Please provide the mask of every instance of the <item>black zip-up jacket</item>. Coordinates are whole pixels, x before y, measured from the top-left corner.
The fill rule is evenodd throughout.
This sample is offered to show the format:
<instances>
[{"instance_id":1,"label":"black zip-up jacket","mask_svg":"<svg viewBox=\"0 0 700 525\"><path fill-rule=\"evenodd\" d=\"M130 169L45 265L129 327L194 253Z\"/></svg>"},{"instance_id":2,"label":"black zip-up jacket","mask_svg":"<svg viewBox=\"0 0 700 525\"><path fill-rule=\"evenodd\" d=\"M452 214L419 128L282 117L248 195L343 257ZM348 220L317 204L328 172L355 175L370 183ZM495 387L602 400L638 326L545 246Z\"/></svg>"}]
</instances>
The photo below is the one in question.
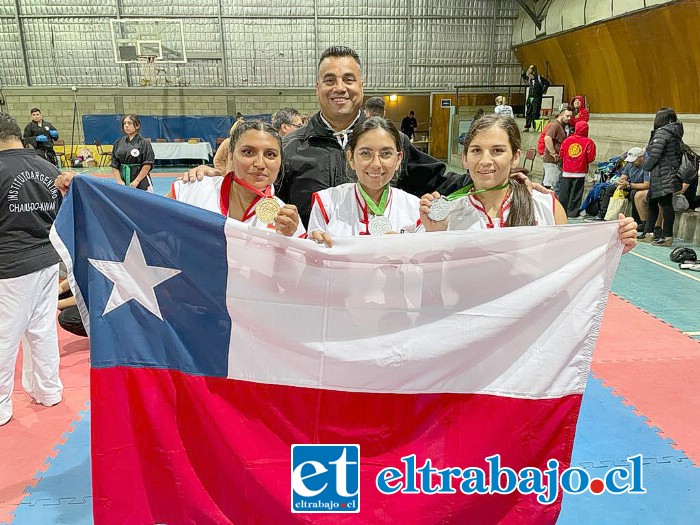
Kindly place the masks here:
<instances>
[{"instance_id":1,"label":"black zip-up jacket","mask_svg":"<svg viewBox=\"0 0 700 525\"><path fill-rule=\"evenodd\" d=\"M26 143L31 144L36 149L53 150L54 140L50 133L51 130L57 131L55 127L49 122L43 119L40 125L33 121L30 121L24 128L23 138ZM43 142L37 142L36 137L40 135L44 135L47 137L47 141Z\"/></svg>"},{"instance_id":2,"label":"black zip-up jacket","mask_svg":"<svg viewBox=\"0 0 700 525\"><path fill-rule=\"evenodd\" d=\"M346 161L344 152L333 133L323 122L319 112L312 116L307 125L285 136L283 140L284 158L284 171L277 189L277 195L286 203L293 204L298 208L301 219L306 226L310 214L312 194L350 181L346 175ZM449 194L467 185L471 180L468 174L460 174L446 171L445 164L415 148L406 136L402 134L403 150L404 156L396 187L419 197L426 193L437 191L443 195ZM355 123L355 127L362 123L366 118L363 113Z\"/></svg>"},{"instance_id":3,"label":"black zip-up jacket","mask_svg":"<svg viewBox=\"0 0 700 525\"><path fill-rule=\"evenodd\" d=\"M530 88L529 91L529 97L534 98L541 98L546 93L550 83L548 79L539 75L535 75L533 79L530 79L524 71L521 75L521 78L527 82Z\"/></svg>"},{"instance_id":4,"label":"black zip-up jacket","mask_svg":"<svg viewBox=\"0 0 700 525\"><path fill-rule=\"evenodd\" d=\"M59 173L55 166L28 149L11 149L0 152L0 279L14 278L41 270L59 262L59 257L49 240L49 232L62 201L61 193L55 188L54 182Z\"/></svg>"},{"instance_id":5,"label":"black zip-up jacket","mask_svg":"<svg viewBox=\"0 0 700 525\"><path fill-rule=\"evenodd\" d=\"M656 198L679 191L682 185L679 169L681 164L683 127L681 122L671 122L652 132L647 148L647 159L643 165L643 169L650 172L650 198Z\"/></svg>"}]
</instances>

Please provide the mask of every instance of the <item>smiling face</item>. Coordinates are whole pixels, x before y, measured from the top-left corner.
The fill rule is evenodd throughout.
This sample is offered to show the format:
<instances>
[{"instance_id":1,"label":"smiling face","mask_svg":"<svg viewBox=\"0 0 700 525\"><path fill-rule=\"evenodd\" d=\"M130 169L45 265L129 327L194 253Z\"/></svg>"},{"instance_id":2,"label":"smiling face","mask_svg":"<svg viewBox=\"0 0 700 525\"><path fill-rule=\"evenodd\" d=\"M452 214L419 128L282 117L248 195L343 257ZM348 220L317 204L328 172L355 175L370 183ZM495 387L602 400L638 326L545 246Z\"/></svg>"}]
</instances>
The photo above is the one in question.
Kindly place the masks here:
<instances>
[{"instance_id":1,"label":"smiling face","mask_svg":"<svg viewBox=\"0 0 700 525\"><path fill-rule=\"evenodd\" d=\"M282 160L279 142L268 132L255 129L251 129L243 133L234 146L232 160L233 169L236 176L262 191L276 181L280 169Z\"/></svg>"},{"instance_id":2,"label":"smiling face","mask_svg":"<svg viewBox=\"0 0 700 525\"><path fill-rule=\"evenodd\" d=\"M468 169L476 189L483 189L504 184L509 179L511 168L518 165L521 153L519 149L514 153L510 144L508 133L498 125L493 125L476 134L467 147L462 157L463 167Z\"/></svg>"},{"instance_id":3,"label":"smiling face","mask_svg":"<svg viewBox=\"0 0 700 525\"><path fill-rule=\"evenodd\" d=\"M351 167L357 175L358 181L370 196L378 194L391 181L401 164L403 152L398 150L394 137L384 129L379 128L364 132L357 142L353 151L347 151L346 155Z\"/></svg>"},{"instance_id":4,"label":"smiling face","mask_svg":"<svg viewBox=\"0 0 700 525\"><path fill-rule=\"evenodd\" d=\"M354 58L346 56L342 57L334 57L330 56L323 60L319 67L319 74L316 86L316 93L323 116L338 131L344 129L353 122L362 104L363 98L363 88L360 67Z\"/></svg>"}]
</instances>

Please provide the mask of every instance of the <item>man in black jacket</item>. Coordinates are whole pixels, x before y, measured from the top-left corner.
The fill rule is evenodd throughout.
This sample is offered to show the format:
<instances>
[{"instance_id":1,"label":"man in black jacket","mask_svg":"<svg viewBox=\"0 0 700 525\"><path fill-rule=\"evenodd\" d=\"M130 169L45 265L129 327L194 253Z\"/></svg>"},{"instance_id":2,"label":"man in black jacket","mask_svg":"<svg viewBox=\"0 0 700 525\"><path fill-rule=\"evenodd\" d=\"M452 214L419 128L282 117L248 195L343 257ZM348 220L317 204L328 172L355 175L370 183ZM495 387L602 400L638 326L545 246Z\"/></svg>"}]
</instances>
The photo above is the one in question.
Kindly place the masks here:
<instances>
[{"instance_id":1,"label":"man in black jacket","mask_svg":"<svg viewBox=\"0 0 700 525\"><path fill-rule=\"evenodd\" d=\"M526 102L526 121L524 131L529 132L530 127L534 125L534 121L540 118L541 107L543 95L547 92L550 82L539 74L536 66L530 65L526 72L522 73L521 77L527 82L529 87Z\"/></svg>"},{"instance_id":2,"label":"man in black jacket","mask_svg":"<svg viewBox=\"0 0 700 525\"><path fill-rule=\"evenodd\" d=\"M15 366L20 339L24 338L23 385L29 395L39 404L51 406L61 402L63 386L59 378L59 352L56 323L59 257L49 240L49 232L63 198L54 183L59 174L56 167L22 146L20 127L10 115L0 113L0 221L0 426L6 424L12 417L12 396Z\"/></svg>"},{"instance_id":3,"label":"man in black jacket","mask_svg":"<svg viewBox=\"0 0 700 525\"><path fill-rule=\"evenodd\" d=\"M346 164L343 151L353 128L363 122L366 117L361 109L363 100L363 86L360 59L356 52L348 47L334 46L324 51L319 61L316 93L321 110L311 117L308 125L287 135L283 140L285 168L278 194L283 201L297 206L302 222L308 223L312 193L348 182L346 175ZM413 147L409 140L404 135L403 146L403 161L396 187L420 197L426 193L437 191L443 194L449 194L466 185L469 180L467 175L446 172L445 164Z\"/></svg>"},{"instance_id":4,"label":"man in black jacket","mask_svg":"<svg viewBox=\"0 0 700 525\"><path fill-rule=\"evenodd\" d=\"M31 115L32 120L25 126L23 138L25 142L31 145L35 150L38 155L55 165L56 163L56 156L54 150L54 140L58 139L58 131L50 122L43 120L42 114L39 108L31 108Z\"/></svg>"}]
</instances>

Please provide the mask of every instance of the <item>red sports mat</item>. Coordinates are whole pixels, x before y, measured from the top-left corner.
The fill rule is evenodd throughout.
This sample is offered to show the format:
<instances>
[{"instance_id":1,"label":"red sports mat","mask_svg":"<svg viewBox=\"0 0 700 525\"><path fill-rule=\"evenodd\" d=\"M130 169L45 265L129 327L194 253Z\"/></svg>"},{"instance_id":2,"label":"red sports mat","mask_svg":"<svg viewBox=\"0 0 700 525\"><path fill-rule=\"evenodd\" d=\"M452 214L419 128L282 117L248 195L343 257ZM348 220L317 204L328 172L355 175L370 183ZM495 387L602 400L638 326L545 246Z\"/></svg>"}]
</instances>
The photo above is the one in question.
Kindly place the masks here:
<instances>
[{"instance_id":1,"label":"red sports mat","mask_svg":"<svg viewBox=\"0 0 700 525\"><path fill-rule=\"evenodd\" d=\"M37 480L39 471L46 469L45 460L57 453L54 449L65 433L72 431L71 423L84 408L89 398L89 344L87 339L75 336L59 328L59 343L61 351L60 377L64 384L63 401L56 406L48 407L34 403L21 387L21 350L15 371L15 389L13 395L13 420L0 428L0 497L0 523L12 519L10 513L24 496L27 485L34 484Z\"/></svg>"},{"instance_id":2,"label":"red sports mat","mask_svg":"<svg viewBox=\"0 0 700 525\"><path fill-rule=\"evenodd\" d=\"M601 329L600 337L593 361L593 372L598 376L641 415L649 419L649 425L658 427L662 436L675 442L674 447L685 452L696 466L700 466L700 365L700 342L695 340L649 314L611 294L608 302Z\"/></svg>"}]
</instances>

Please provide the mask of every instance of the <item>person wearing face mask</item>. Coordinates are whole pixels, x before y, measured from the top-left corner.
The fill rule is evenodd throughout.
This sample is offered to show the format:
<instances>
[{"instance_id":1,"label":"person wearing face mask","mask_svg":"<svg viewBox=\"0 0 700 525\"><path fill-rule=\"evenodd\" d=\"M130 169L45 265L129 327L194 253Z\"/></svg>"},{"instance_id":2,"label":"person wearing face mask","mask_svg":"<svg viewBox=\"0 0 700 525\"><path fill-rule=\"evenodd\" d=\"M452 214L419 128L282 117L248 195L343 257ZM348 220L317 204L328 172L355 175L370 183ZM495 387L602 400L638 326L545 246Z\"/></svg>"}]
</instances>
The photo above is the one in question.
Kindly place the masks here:
<instances>
[{"instance_id":1,"label":"person wearing face mask","mask_svg":"<svg viewBox=\"0 0 700 525\"><path fill-rule=\"evenodd\" d=\"M116 140L113 147L111 165L113 177L118 184L125 185L143 190L152 192L152 182L150 176L150 172L153 166L155 158L151 144L139 133L141 126L139 117L134 114L124 115L121 121L122 130L125 135Z\"/></svg>"},{"instance_id":2,"label":"person wearing face mask","mask_svg":"<svg viewBox=\"0 0 700 525\"><path fill-rule=\"evenodd\" d=\"M516 122L512 119L492 114L483 117L472 126L466 138L462 157L463 165L471 172L473 183L445 199L437 192L424 195L420 201L421 223L428 232L450 230L472 230L519 226L541 226L567 223L566 212L553 195L536 192L529 193L524 186L511 178L511 170L518 166L521 154L521 139ZM636 222L620 214L618 235L626 253L636 245ZM444 216L438 216L432 208L438 200L447 207Z\"/></svg>"},{"instance_id":3,"label":"person wearing face mask","mask_svg":"<svg viewBox=\"0 0 700 525\"><path fill-rule=\"evenodd\" d=\"M296 207L285 203L273 195L273 185L279 174L282 163L282 153L281 140L276 130L270 125L260 121L246 121L238 125L231 136L230 145L229 167L233 170L226 174L217 171L216 175L225 175L208 177L193 183L187 183L179 179L173 183L168 197L229 217L259 229L272 230L285 236L306 237L306 230L300 221Z\"/></svg>"},{"instance_id":4,"label":"person wearing face mask","mask_svg":"<svg viewBox=\"0 0 700 525\"><path fill-rule=\"evenodd\" d=\"M346 150L346 159L349 165L348 176L356 181L329 188L313 194L309 226L310 238L329 247L333 245L332 236L376 235L417 231L419 224L418 198L399 189L390 187L400 168L403 152L401 148L401 135L393 123L381 117L372 117L357 126L350 138Z\"/></svg>"}]
</instances>

